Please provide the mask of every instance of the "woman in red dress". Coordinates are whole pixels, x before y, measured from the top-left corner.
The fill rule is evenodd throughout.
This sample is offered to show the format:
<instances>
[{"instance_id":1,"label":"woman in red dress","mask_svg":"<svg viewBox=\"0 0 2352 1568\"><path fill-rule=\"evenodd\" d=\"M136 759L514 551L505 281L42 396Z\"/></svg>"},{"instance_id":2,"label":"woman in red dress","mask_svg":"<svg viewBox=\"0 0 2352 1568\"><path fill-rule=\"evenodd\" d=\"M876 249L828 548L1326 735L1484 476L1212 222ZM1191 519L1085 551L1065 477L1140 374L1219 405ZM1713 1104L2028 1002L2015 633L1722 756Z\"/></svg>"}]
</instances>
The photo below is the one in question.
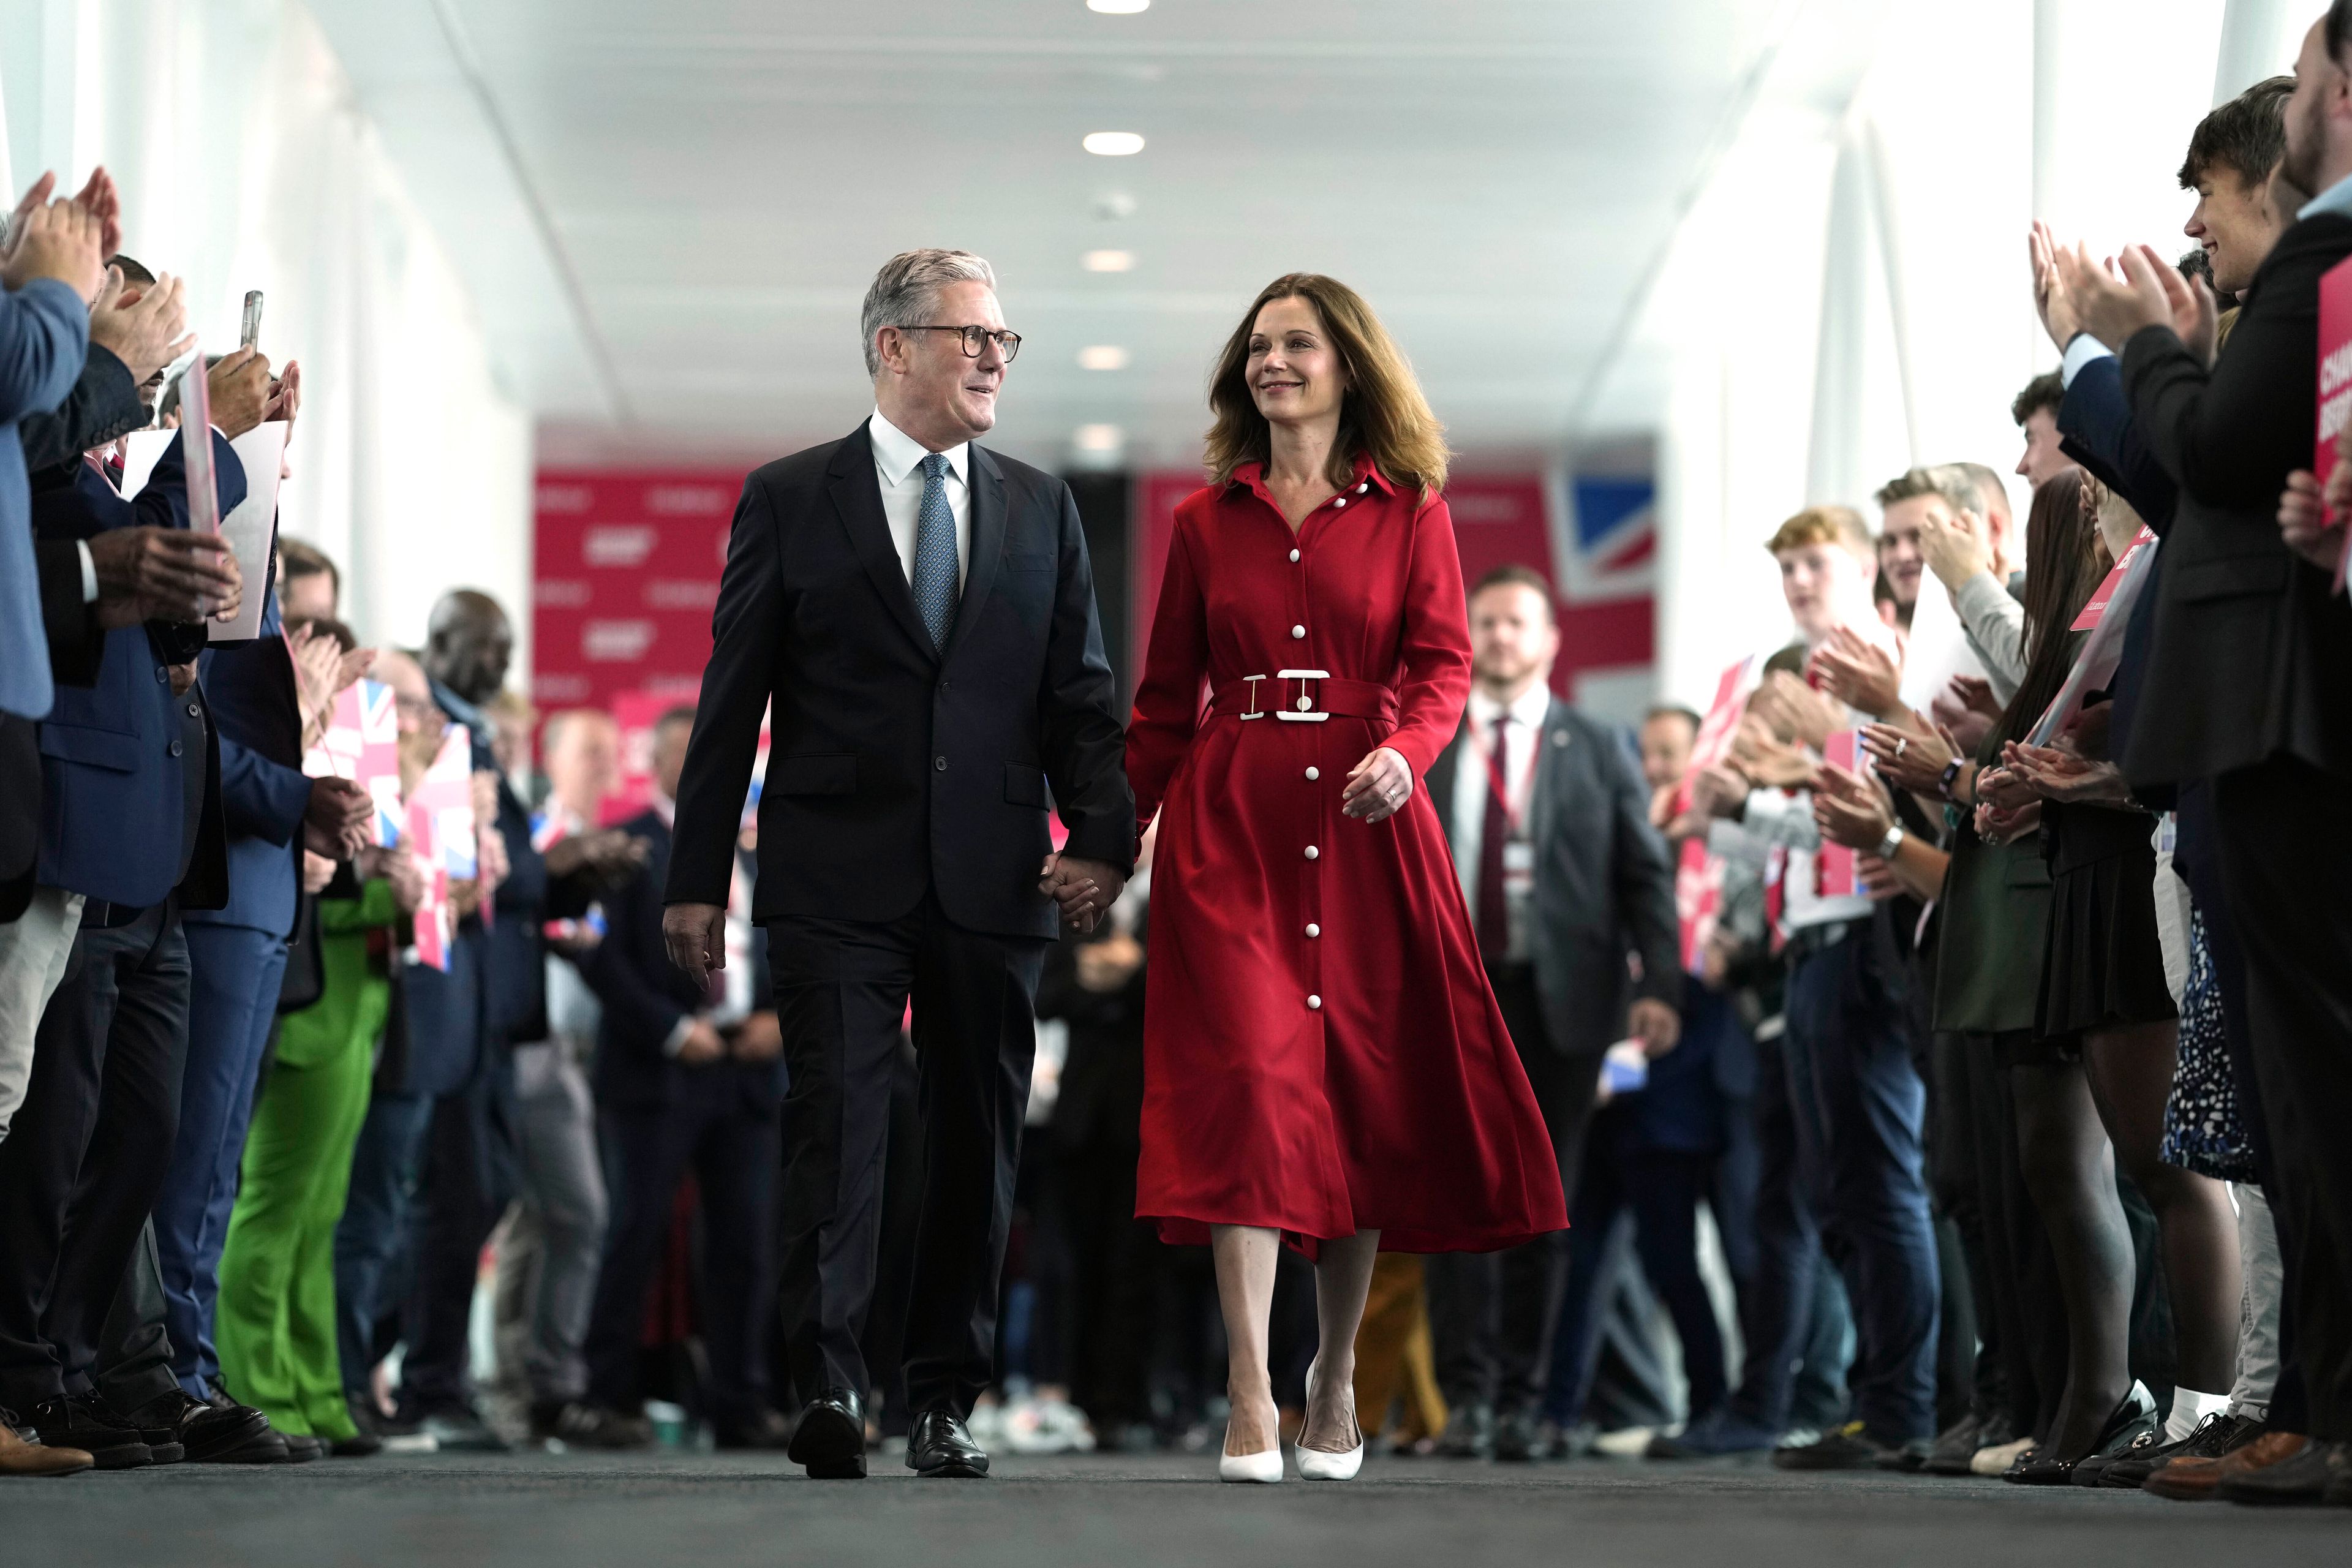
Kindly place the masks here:
<instances>
[{"instance_id":1,"label":"woman in red dress","mask_svg":"<svg viewBox=\"0 0 2352 1568\"><path fill-rule=\"evenodd\" d=\"M1567 1225L1553 1146L1487 984L1441 822L1415 783L1456 731L1471 679L1461 568L1441 488L1447 460L1441 433L1402 355L1360 297L1327 277L1295 273L1263 289L1225 347L1211 385L1210 485L1181 503L1129 737L1128 767L1143 824L1159 816L1138 1209L1171 1242L1212 1245L1230 1348L1226 1479L1280 1480L1283 1470L1265 1348L1276 1257L1286 1236L1316 1257L1320 1346L1297 1451L1302 1476L1345 1479L1361 1458L1352 1404L1353 1347L1376 1251L1497 1250Z\"/></svg>"}]
</instances>

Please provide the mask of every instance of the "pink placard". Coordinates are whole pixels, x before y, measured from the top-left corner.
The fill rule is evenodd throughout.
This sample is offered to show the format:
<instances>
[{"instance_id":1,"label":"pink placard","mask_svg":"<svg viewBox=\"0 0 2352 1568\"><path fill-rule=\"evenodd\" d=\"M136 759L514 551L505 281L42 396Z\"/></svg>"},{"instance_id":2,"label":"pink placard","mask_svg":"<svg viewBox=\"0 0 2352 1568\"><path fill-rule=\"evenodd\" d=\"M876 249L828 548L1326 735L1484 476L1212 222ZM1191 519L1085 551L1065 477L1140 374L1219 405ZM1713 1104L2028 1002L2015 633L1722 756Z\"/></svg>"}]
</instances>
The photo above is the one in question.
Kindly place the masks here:
<instances>
[{"instance_id":1,"label":"pink placard","mask_svg":"<svg viewBox=\"0 0 2352 1568\"><path fill-rule=\"evenodd\" d=\"M1817 879L1821 894L1825 897L1851 896L1857 891L1854 850L1824 839L1818 852ZM1834 764L1851 773L1860 773L1856 761L1856 734L1853 731L1832 732L1825 738L1822 749L1824 763Z\"/></svg>"}]
</instances>

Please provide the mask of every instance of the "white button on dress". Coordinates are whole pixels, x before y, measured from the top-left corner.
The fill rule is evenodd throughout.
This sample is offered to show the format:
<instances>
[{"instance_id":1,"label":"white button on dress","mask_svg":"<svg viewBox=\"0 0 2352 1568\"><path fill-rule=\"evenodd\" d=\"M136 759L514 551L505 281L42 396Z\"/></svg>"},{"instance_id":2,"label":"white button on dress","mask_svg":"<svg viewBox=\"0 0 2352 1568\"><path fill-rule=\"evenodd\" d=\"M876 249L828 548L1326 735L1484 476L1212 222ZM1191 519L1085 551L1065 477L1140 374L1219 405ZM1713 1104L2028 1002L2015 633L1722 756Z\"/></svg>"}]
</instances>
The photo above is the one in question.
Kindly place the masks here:
<instances>
[{"instance_id":1,"label":"white button on dress","mask_svg":"<svg viewBox=\"0 0 2352 1568\"><path fill-rule=\"evenodd\" d=\"M1356 488L1356 493L1360 495L1367 493L1369 489L1369 482L1361 482Z\"/></svg>"},{"instance_id":2,"label":"white button on dress","mask_svg":"<svg viewBox=\"0 0 2352 1568\"><path fill-rule=\"evenodd\" d=\"M1306 858L1311 861L1319 858L1319 850L1318 847L1310 845L1305 847L1304 854Z\"/></svg>"},{"instance_id":3,"label":"white button on dress","mask_svg":"<svg viewBox=\"0 0 2352 1568\"><path fill-rule=\"evenodd\" d=\"M1289 560L1293 563L1298 562L1301 558L1301 552L1294 547L1289 552Z\"/></svg>"},{"instance_id":4,"label":"white button on dress","mask_svg":"<svg viewBox=\"0 0 2352 1568\"><path fill-rule=\"evenodd\" d=\"M1307 1005L1310 1010L1319 1010L1322 1005L1320 996L1317 994L1310 994L1307 999Z\"/></svg>"},{"instance_id":5,"label":"white button on dress","mask_svg":"<svg viewBox=\"0 0 2352 1568\"><path fill-rule=\"evenodd\" d=\"M1342 509L1348 504L1345 497L1335 498L1331 504L1337 509Z\"/></svg>"},{"instance_id":6,"label":"white button on dress","mask_svg":"<svg viewBox=\"0 0 2352 1568\"><path fill-rule=\"evenodd\" d=\"M1306 628L1301 625L1295 625L1291 630L1291 635L1294 639L1303 639L1306 635Z\"/></svg>"},{"instance_id":7,"label":"white button on dress","mask_svg":"<svg viewBox=\"0 0 2352 1568\"><path fill-rule=\"evenodd\" d=\"M1305 929L1305 935L1311 939L1319 937L1320 931L1318 923L1308 923Z\"/></svg>"},{"instance_id":8,"label":"white button on dress","mask_svg":"<svg viewBox=\"0 0 2352 1568\"><path fill-rule=\"evenodd\" d=\"M1305 778L1312 783L1319 778L1319 768L1313 766L1309 766L1305 771Z\"/></svg>"}]
</instances>

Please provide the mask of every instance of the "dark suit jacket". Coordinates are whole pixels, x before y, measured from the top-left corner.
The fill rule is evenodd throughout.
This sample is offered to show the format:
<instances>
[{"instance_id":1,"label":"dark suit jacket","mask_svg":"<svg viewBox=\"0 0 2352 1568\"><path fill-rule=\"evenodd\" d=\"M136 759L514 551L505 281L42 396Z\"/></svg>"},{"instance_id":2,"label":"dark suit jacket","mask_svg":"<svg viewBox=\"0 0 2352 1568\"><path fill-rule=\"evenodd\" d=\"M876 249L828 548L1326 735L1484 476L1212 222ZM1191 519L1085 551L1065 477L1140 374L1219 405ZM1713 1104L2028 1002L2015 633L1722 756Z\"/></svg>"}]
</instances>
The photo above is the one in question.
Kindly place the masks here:
<instances>
[{"instance_id":1,"label":"dark suit jacket","mask_svg":"<svg viewBox=\"0 0 2352 1568\"><path fill-rule=\"evenodd\" d=\"M648 863L635 877L603 900L607 933L581 963L582 973L603 1004L594 1079L598 1104L609 1110L656 1110L675 1104L695 1075L722 1074L734 1083L748 1110L761 1112L781 1103L785 1081L781 1062L757 1066L727 1060L698 1066L683 1065L663 1049L680 1019L708 1005L707 994L668 959L662 932L663 889L671 868L673 837L657 814L649 809L622 825L625 831L648 841ZM754 1010L772 1010L774 1003L767 976L763 933L755 933L751 957Z\"/></svg>"},{"instance_id":2,"label":"dark suit jacket","mask_svg":"<svg viewBox=\"0 0 2352 1568\"><path fill-rule=\"evenodd\" d=\"M2326 214L2295 223L2260 268L2229 342L2210 371L2165 327L2144 328L2124 346L2123 382L2138 429L2181 493L2168 540L2145 679L2162 699L2162 721L2135 723L2122 763L2135 785L2174 784L2218 775L2285 753L2352 779L2352 704L2345 677L2352 668L2352 609L2329 595L2330 574L2297 558L2282 542L2275 512L2288 472L2312 463L2315 414L2318 282L2322 274L2352 253L2352 218Z\"/></svg>"},{"instance_id":3,"label":"dark suit jacket","mask_svg":"<svg viewBox=\"0 0 2352 1568\"><path fill-rule=\"evenodd\" d=\"M1530 952L1549 1045L1562 1054L1596 1055L1622 1037L1629 995L1654 998L1679 1007L1682 984L1674 866L1664 840L1648 822L1649 791L1622 745L1608 731L1555 698L1545 721L1529 812L1529 833L1537 852ZM1451 837L1454 778L1464 745L1460 731L1426 774L1426 788ZM1627 954L1640 956L1643 978L1629 990Z\"/></svg>"},{"instance_id":4,"label":"dark suit jacket","mask_svg":"<svg viewBox=\"0 0 2352 1568\"><path fill-rule=\"evenodd\" d=\"M109 348L91 342L74 386L54 411L27 415L18 426L27 468L34 471L72 461L151 423L152 415L127 367Z\"/></svg>"},{"instance_id":5,"label":"dark suit jacket","mask_svg":"<svg viewBox=\"0 0 2352 1568\"><path fill-rule=\"evenodd\" d=\"M18 715L0 711L0 923L17 918L27 905L35 886L42 816L42 782L37 723ZM99 673L105 644L93 605L84 601L79 551L71 541L36 541L34 559L51 676L56 684L89 687Z\"/></svg>"},{"instance_id":6,"label":"dark suit jacket","mask_svg":"<svg viewBox=\"0 0 2352 1568\"><path fill-rule=\"evenodd\" d=\"M301 821L309 803L310 781L301 771L301 718L299 689L272 584L262 584L265 603L257 640L209 648L202 659L202 681L220 724L224 801L229 822L230 894L223 909L189 915L190 922L240 926L287 937L297 921L302 842Z\"/></svg>"},{"instance_id":7,"label":"dark suit jacket","mask_svg":"<svg viewBox=\"0 0 2352 1568\"><path fill-rule=\"evenodd\" d=\"M2063 451L2125 499L2160 539L2170 533L2178 502L2178 488L2142 439L2123 389L2119 359L2106 355L2084 365L2066 392L2057 416ZM2144 690L2167 555L2161 549L2148 563L2149 577L2134 608L2110 690L2114 710L2110 717L2109 756L2126 754ZM2149 786L2139 792L2143 803L2158 811L2172 808L2169 786Z\"/></svg>"},{"instance_id":8,"label":"dark suit jacket","mask_svg":"<svg viewBox=\"0 0 2352 1568\"><path fill-rule=\"evenodd\" d=\"M172 693L167 666L191 657L204 628L128 626L109 630L94 683L87 688L62 687L37 735L43 761L43 827L37 881L131 909L159 904L172 892L191 856L185 805L192 787L211 797L214 723L205 720L206 755L187 755L184 708L205 705L195 688L181 698ZM174 442L139 496L126 501L106 479L81 460L36 475L33 508L36 537L54 542L85 540L115 528L186 526L185 475ZM244 497L243 470L225 439L214 438L216 488L226 507ZM207 780L190 780L184 769L204 768Z\"/></svg>"},{"instance_id":9,"label":"dark suit jacket","mask_svg":"<svg viewBox=\"0 0 2352 1568\"><path fill-rule=\"evenodd\" d=\"M802 915L879 922L908 913L932 888L950 920L974 931L1050 939L1059 927L1056 908L1035 886L1047 848L1048 795L1069 829L1068 853L1129 868L1137 836L1113 676L1106 658L1079 516L1068 488L1053 476L972 446L971 550L963 592L944 655L932 647L887 528L866 425L845 438L771 463L750 475L737 510L714 622L714 641L681 785L668 901L723 904L762 710L772 706L771 753L761 805L757 918Z\"/></svg>"}]
</instances>

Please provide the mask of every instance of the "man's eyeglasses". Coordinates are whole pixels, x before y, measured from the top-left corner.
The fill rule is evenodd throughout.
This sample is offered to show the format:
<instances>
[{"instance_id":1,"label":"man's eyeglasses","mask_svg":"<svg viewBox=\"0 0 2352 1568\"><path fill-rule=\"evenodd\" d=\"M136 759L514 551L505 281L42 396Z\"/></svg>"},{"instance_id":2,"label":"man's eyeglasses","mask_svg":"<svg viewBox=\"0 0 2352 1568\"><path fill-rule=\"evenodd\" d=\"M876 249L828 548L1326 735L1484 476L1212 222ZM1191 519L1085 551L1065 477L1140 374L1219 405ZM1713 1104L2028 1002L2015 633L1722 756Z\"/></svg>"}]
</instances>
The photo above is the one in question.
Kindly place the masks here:
<instances>
[{"instance_id":1,"label":"man's eyeglasses","mask_svg":"<svg viewBox=\"0 0 2352 1568\"><path fill-rule=\"evenodd\" d=\"M1015 358L1022 341L1020 334L1006 330L992 331L976 325L960 327L939 325L921 325L899 329L905 331L950 331L959 334L964 354L976 360L983 352L983 344L992 340L995 342L1004 361L1009 363Z\"/></svg>"}]
</instances>

